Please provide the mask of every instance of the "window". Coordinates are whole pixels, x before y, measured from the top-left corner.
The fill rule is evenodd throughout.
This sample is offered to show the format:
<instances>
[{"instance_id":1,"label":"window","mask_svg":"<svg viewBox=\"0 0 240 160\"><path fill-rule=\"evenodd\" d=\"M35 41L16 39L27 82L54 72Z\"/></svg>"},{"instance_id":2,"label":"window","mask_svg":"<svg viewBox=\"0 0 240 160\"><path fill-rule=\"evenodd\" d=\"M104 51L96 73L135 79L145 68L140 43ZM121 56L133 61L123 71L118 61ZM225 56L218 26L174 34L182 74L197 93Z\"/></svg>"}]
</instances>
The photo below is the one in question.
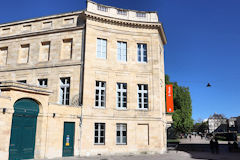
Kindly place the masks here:
<instances>
[{"instance_id":1,"label":"window","mask_svg":"<svg viewBox=\"0 0 240 160\"><path fill-rule=\"evenodd\" d=\"M39 86L46 87L48 86L48 79L38 79Z\"/></svg>"},{"instance_id":2,"label":"window","mask_svg":"<svg viewBox=\"0 0 240 160\"><path fill-rule=\"evenodd\" d=\"M125 83L117 83L117 108L122 109L126 109L127 107L127 84Z\"/></svg>"},{"instance_id":3,"label":"window","mask_svg":"<svg viewBox=\"0 0 240 160\"><path fill-rule=\"evenodd\" d=\"M148 85L144 84L138 84L138 91L137 89L138 97L138 108L141 109L148 109Z\"/></svg>"},{"instance_id":4,"label":"window","mask_svg":"<svg viewBox=\"0 0 240 160\"><path fill-rule=\"evenodd\" d=\"M97 144L105 144L105 123L95 123L95 130L94 143Z\"/></svg>"},{"instance_id":5,"label":"window","mask_svg":"<svg viewBox=\"0 0 240 160\"><path fill-rule=\"evenodd\" d=\"M101 5L99 5L98 4L97 9L101 11L108 12L108 8Z\"/></svg>"},{"instance_id":6,"label":"window","mask_svg":"<svg viewBox=\"0 0 240 160\"><path fill-rule=\"evenodd\" d=\"M27 81L25 80L17 80L17 82L22 83L27 83Z\"/></svg>"},{"instance_id":7,"label":"window","mask_svg":"<svg viewBox=\"0 0 240 160\"><path fill-rule=\"evenodd\" d=\"M117 124L116 133L116 143L119 144L127 144L127 125L125 124Z\"/></svg>"},{"instance_id":8,"label":"window","mask_svg":"<svg viewBox=\"0 0 240 160\"><path fill-rule=\"evenodd\" d=\"M62 60L71 59L72 57L72 45L73 39L64 39L62 45L60 59Z\"/></svg>"},{"instance_id":9,"label":"window","mask_svg":"<svg viewBox=\"0 0 240 160\"><path fill-rule=\"evenodd\" d=\"M46 42L42 42L40 48L39 58L39 62L45 62L49 60L50 48L50 42L48 41Z\"/></svg>"},{"instance_id":10,"label":"window","mask_svg":"<svg viewBox=\"0 0 240 160\"><path fill-rule=\"evenodd\" d=\"M29 59L29 51L30 45L28 44L23 44L25 45L21 45L21 46L18 57L18 63L27 63Z\"/></svg>"},{"instance_id":11,"label":"window","mask_svg":"<svg viewBox=\"0 0 240 160\"><path fill-rule=\"evenodd\" d=\"M95 107L105 107L105 94L106 82L98 81L96 81L96 90L95 103Z\"/></svg>"},{"instance_id":12,"label":"window","mask_svg":"<svg viewBox=\"0 0 240 160\"><path fill-rule=\"evenodd\" d=\"M104 39L97 38L97 58L102 58L106 59L106 55L107 41L108 40Z\"/></svg>"},{"instance_id":13,"label":"window","mask_svg":"<svg viewBox=\"0 0 240 160\"><path fill-rule=\"evenodd\" d=\"M59 100L60 104L67 105L69 105L70 89L70 77L66 77L64 78L60 78L60 98Z\"/></svg>"},{"instance_id":14,"label":"window","mask_svg":"<svg viewBox=\"0 0 240 160\"><path fill-rule=\"evenodd\" d=\"M118 9L117 12L117 14L126 16L127 15L127 11Z\"/></svg>"},{"instance_id":15,"label":"window","mask_svg":"<svg viewBox=\"0 0 240 160\"><path fill-rule=\"evenodd\" d=\"M117 59L120 61L127 61L127 43L125 42L117 42Z\"/></svg>"},{"instance_id":16,"label":"window","mask_svg":"<svg viewBox=\"0 0 240 160\"><path fill-rule=\"evenodd\" d=\"M138 17L145 18L146 17L146 13L140 12L136 12L136 16Z\"/></svg>"},{"instance_id":17,"label":"window","mask_svg":"<svg viewBox=\"0 0 240 160\"><path fill-rule=\"evenodd\" d=\"M138 62L147 62L147 44L137 44L138 49L137 53L138 51Z\"/></svg>"},{"instance_id":18,"label":"window","mask_svg":"<svg viewBox=\"0 0 240 160\"><path fill-rule=\"evenodd\" d=\"M6 65L7 61L8 51L8 47L4 47L0 48L0 66L2 66Z\"/></svg>"}]
</instances>

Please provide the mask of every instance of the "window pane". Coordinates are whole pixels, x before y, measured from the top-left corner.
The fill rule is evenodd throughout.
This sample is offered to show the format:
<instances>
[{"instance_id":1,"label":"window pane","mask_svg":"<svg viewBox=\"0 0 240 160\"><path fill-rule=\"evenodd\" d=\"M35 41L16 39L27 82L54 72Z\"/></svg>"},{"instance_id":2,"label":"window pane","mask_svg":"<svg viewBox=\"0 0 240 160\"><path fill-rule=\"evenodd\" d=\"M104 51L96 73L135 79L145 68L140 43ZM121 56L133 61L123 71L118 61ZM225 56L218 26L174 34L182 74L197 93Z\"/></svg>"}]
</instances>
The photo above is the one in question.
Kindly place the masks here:
<instances>
[{"instance_id":1,"label":"window pane","mask_svg":"<svg viewBox=\"0 0 240 160\"><path fill-rule=\"evenodd\" d=\"M144 108L148 108L148 104L144 104Z\"/></svg>"},{"instance_id":2,"label":"window pane","mask_svg":"<svg viewBox=\"0 0 240 160\"><path fill-rule=\"evenodd\" d=\"M144 85L144 90L148 90L148 85Z\"/></svg>"},{"instance_id":3,"label":"window pane","mask_svg":"<svg viewBox=\"0 0 240 160\"><path fill-rule=\"evenodd\" d=\"M101 87L105 87L105 82L102 82L101 85Z\"/></svg>"},{"instance_id":4,"label":"window pane","mask_svg":"<svg viewBox=\"0 0 240 160\"><path fill-rule=\"evenodd\" d=\"M104 143L104 137L100 137L100 143Z\"/></svg>"},{"instance_id":5,"label":"window pane","mask_svg":"<svg viewBox=\"0 0 240 160\"><path fill-rule=\"evenodd\" d=\"M124 135L122 138L122 143L126 144L126 137Z\"/></svg>"},{"instance_id":6,"label":"window pane","mask_svg":"<svg viewBox=\"0 0 240 160\"><path fill-rule=\"evenodd\" d=\"M94 143L98 143L98 137L95 137L94 142Z\"/></svg>"},{"instance_id":7,"label":"window pane","mask_svg":"<svg viewBox=\"0 0 240 160\"><path fill-rule=\"evenodd\" d=\"M117 136L120 136L120 131L117 131Z\"/></svg>"},{"instance_id":8,"label":"window pane","mask_svg":"<svg viewBox=\"0 0 240 160\"><path fill-rule=\"evenodd\" d=\"M105 124L101 124L101 129L105 129Z\"/></svg>"},{"instance_id":9,"label":"window pane","mask_svg":"<svg viewBox=\"0 0 240 160\"><path fill-rule=\"evenodd\" d=\"M120 141L120 137L121 136L117 137L117 143L122 143Z\"/></svg>"}]
</instances>

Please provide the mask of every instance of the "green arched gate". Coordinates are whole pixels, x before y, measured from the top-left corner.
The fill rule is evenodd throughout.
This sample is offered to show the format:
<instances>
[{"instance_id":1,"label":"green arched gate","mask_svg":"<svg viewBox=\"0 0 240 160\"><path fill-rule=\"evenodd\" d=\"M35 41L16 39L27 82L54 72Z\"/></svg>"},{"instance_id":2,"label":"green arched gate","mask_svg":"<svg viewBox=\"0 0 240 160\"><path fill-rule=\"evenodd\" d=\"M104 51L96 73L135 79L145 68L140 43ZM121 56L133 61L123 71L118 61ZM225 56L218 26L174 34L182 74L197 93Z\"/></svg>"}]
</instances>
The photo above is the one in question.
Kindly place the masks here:
<instances>
[{"instance_id":1,"label":"green arched gate","mask_svg":"<svg viewBox=\"0 0 240 160\"><path fill-rule=\"evenodd\" d=\"M19 99L14 105L14 112L12 120L11 136L10 140L9 153L9 160L32 159L34 157L35 140L36 130L37 118L39 111L39 106L34 100L30 99Z\"/></svg>"}]
</instances>

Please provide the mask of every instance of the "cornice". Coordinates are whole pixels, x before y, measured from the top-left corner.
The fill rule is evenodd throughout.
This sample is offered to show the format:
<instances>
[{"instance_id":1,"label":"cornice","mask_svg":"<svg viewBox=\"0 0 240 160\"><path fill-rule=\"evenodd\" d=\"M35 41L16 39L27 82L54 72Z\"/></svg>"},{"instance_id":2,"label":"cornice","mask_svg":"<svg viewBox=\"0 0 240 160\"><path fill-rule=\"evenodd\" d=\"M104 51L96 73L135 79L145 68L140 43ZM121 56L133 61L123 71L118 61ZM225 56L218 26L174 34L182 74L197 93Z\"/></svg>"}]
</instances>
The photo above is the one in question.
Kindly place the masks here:
<instances>
[{"instance_id":1,"label":"cornice","mask_svg":"<svg viewBox=\"0 0 240 160\"><path fill-rule=\"evenodd\" d=\"M131 27L148 28L157 28L162 24L160 23L149 22L135 21L127 20L123 19L110 17L93 13L86 11L85 12L86 18L89 19L102 22L118 25L126 26Z\"/></svg>"},{"instance_id":2,"label":"cornice","mask_svg":"<svg viewBox=\"0 0 240 160\"><path fill-rule=\"evenodd\" d=\"M86 19L95 21L105 23L116 25L122 26L135 28L152 29L157 29L159 31L161 38L163 42L163 44L166 44L167 42L166 38L162 24L163 23L157 22L144 22L127 20L123 19L110 17L93 13L87 11L83 12L85 13Z\"/></svg>"},{"instance_id":3,"label":"cornice","mask_svg":"<svg viewBox=\"0 0 240 160\"><path fill-rule=\"evenodd\" d=\"M49 20L59 18L65 17L78 15L82 13L84 11L77 11L73 12L63 13L47 16L42 17L27 19L28 20L23 20L12 22L4 23L0 24L0 28L12 26L22 24L35 22Z\"/></svg>"},{"instance_id":4,"label":"cornice","mask_svg":"<svg viewBox=\"0 0 240 160\"><path fill-rule=\"evenodd\" d=\"M46 88L38 86L26 84L21 83L12 81L3 81L5 82L1 82L0 88L2 91L7 90L14 90L33 93L37 94L48 95L49 95L54 92L50 91Z\"/></svg>"},{"instance_id":5,"label":"cornice","mask_svg":"<svg viewBox=\"0 0 240 160\"><path fill-rule=\"evenodd\" d=\"M0 73L3 72L17 71L20 70L28 70L39 69L50 68L61 67L74 66L81 65L81 62L66 62L68 63L60 62L62 63L54 64L42 64L41 66L41 63L38 67L37 65L31 66L25 65L27 66L24 66L20 67L22 66L11 67L9 70L8 68L4 68L0 69Z\"/></svg>"},{"instance_id":6,"label":"cornice","mask_svg":"<svg viewBox=\"0 0 240 160\"><path fill-rule=\"evenodd\" d=\"M81 26L78 26L74 27L64 28L58 29L46 30L35 32L26 33L22 34L14 35L2 37L0 37L0 41L8 40L13 39L22 38L36 36L44 35L49 34L64 32L79 30L83 29L85 27Z\"/></svg>"}]
</instances>

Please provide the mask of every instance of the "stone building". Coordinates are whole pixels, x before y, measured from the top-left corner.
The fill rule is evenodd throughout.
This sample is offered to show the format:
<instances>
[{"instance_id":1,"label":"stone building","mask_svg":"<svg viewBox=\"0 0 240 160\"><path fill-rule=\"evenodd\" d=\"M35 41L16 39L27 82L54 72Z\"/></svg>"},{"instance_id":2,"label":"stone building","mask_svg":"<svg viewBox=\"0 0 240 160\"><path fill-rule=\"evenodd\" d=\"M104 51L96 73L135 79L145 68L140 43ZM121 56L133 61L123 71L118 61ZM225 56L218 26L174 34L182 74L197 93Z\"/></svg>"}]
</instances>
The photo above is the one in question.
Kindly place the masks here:
<instances>
[{"instance_id":1,"label":"stone building","mask_svg":"<svg viewBox=\"0 0 240 160\"><path fill-rule=\"evenodd\" d=\"M228 125L227 118L226 118L221 114L214 113L214 115L210 116L208 119L209 133L220 132L227 132L228 128Z\"/></svg>"},{"instance_id":2,"label":"stone building","mask_svg":"<svg viewBox=\"0 0 240 160\"><path fill-rule=\"evenodd\" d=\"M0 154L1 160L13 159L52 158L67 156L86 156L103 154L156 153L163 153L166 149L166 129L172 118L165 113L164 49L166 39L162 25L159 21L157 13L128 10L102 5L88 0L86 10L8 23L0 25L0 87L1 91L0 98Z\"/></svg>"}]
</instances>

